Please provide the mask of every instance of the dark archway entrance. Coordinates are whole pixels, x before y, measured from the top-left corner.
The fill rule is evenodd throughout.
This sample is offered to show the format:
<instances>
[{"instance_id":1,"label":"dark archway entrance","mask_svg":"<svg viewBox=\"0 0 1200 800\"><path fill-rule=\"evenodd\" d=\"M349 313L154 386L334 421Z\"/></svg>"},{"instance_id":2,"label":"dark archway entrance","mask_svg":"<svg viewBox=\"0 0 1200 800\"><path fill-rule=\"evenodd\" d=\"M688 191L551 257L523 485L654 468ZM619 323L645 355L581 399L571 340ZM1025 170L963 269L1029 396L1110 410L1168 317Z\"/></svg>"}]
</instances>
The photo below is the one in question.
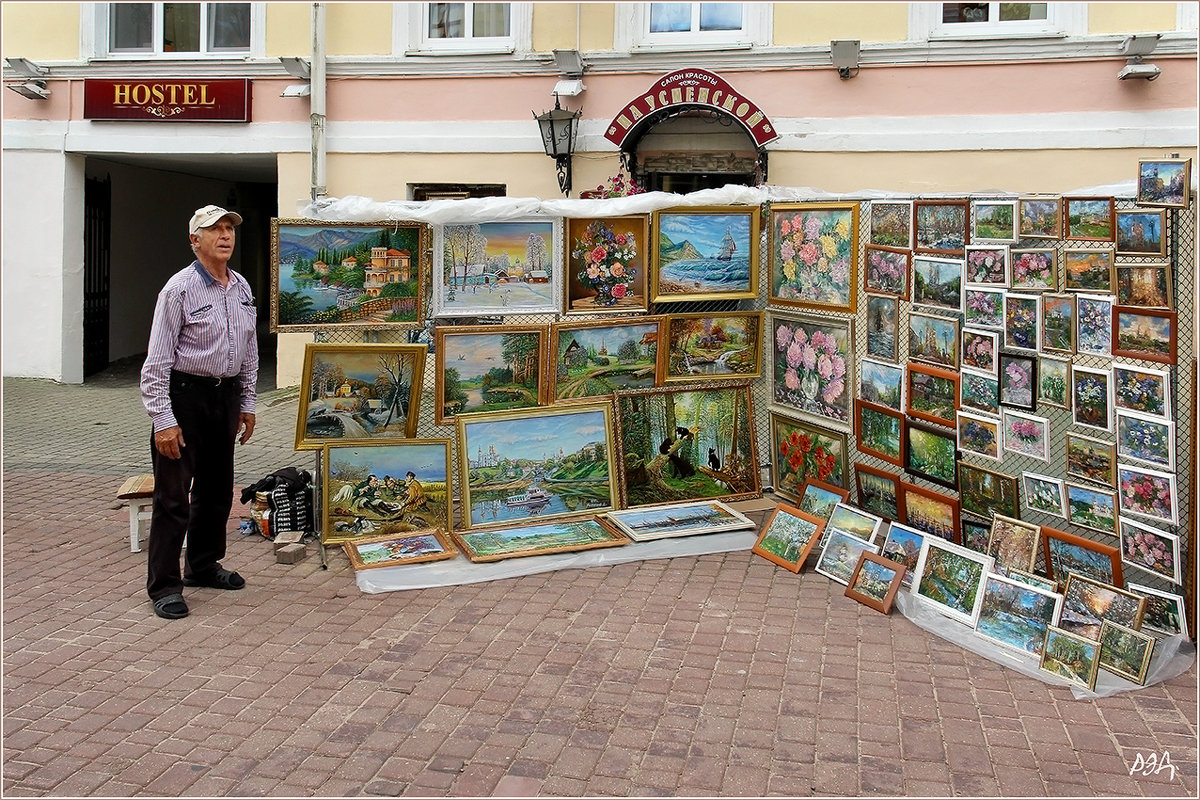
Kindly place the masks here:
<instances>
[{"instance_id":1,"label":"dark archway entrance","mask_svg":"<svg viewBox=\"0 0 1200 800\"><path fill-rule=\"evenodd\" d=\"M682 193L734 184L752 186L765 183L767 175L767 156L737 120L727 114L708 108L675 108L665 109L648 118L623 142L622 159L626 168L639 184L649 190Z\"/></svg>"}]
</instances>

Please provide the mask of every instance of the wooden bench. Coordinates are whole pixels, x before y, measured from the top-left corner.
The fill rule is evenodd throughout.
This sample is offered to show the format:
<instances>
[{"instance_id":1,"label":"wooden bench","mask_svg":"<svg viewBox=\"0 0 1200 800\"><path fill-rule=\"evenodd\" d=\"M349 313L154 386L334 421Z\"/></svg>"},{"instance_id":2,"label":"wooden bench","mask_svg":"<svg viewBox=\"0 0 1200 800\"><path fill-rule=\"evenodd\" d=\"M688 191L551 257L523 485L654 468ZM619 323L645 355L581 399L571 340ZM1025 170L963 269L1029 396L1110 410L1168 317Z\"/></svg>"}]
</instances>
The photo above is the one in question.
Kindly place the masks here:
<instances>
[{"instance_id":1,"label":"wooden bench","mask_svg":"<svg viewBox=\"0 0 1200 800\"><path fill-rule=\"evenodd\" d=\"M148 537L152 508L154 485L154 477L150 473L129 477L119 489L117 498L129 501L129 524L130 552L137 552L141 550L139 540L143 532L143 524L145 524L145 533Z\"/></svg>"}]
</instances>

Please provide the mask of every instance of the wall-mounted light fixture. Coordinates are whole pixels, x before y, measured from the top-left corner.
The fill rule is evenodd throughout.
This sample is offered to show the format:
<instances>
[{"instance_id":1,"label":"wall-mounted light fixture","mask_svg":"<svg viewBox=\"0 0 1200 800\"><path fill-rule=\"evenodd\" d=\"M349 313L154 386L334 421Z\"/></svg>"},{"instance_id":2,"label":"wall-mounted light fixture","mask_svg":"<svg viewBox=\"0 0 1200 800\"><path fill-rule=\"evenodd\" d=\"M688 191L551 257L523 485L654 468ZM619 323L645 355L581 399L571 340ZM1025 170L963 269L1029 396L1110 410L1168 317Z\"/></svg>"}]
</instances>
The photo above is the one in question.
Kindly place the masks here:
<instances>
[{"instance_id":1,"label":"wall-mounted light fixture","mask_svg":"<svg viewBox=\"0 0 1200 800\"><path fill-rule=\"evenodd\" d=\"M831 40L831 58L832 64L841 79L848 79L857 75L859 71L859 64L861 45L859 40Z\"/></svg>"},{"instance_id":2,"label":"wall-mounted light fixture","mask_svg":"<svg viewBox=\"0 0 1200 800\"><path fill-rule=\"evenodd\" d=\"M1121 44L1121 54L1127 57L1127 65L1120 70L1117 76L1119 80L1138 79L1152 81L1158 78L1162 71L1157 65L1145 63L1143 59L1156 48L1161 34L1140 34L1129 36Z\"/></svg>"},{"instance_id":3,"label":"wall-mounted light fixture","mask_svg":"<svg viewBox=\"0 0 1200 800\"><path fill-rule=\"evenodd\" d=\"M307 81L311 80L311 69L309 64L305 59L298 57L280 57L280 61L287 73L302 80ZM289 84L281 93L280 97L303 97L311 95L311 83L306 83L300 84Z\"/></svg>"},{"instance_id":4,"label":"wall-mounted light fixture","mask_svg":"<svg viewBox=\"0 0 1200 800\"><path fill-rule=\"evenodd\" d=\"M554 158L560 190L566 195L570 195L571 183L571 159L574 148L580 111L573 112L562 109L556 93L554 109L535 116L538 123L543 144L546 155Z\"/></svg>"},{"instance_id":5,"label":"wall-mounted light fixture","mask_svg":"<svg viewBox=\"0 0 1200 800\"><path fill-rule=\"evenodd\" d=\"M47 68L21 57L10 57L5 59L10 68L26 79L18 83L7 84L9 88L28 99L35 100L43 100L48 98L51 93L42 77L48 74Z\"/></svg>"},{"instance_id":6,"label":"wall-mounted light fixture","mask_svg":"<svg viewBox=\"0 0 1200 800\"><path fill-rule=\"evenodd\" d=\"M561 77L554 87L553 94L557 96L577 96L587 89L582 82L582 75L585 68L578 50L554 50L553 55Z\"/></svg>"}]
</instances>

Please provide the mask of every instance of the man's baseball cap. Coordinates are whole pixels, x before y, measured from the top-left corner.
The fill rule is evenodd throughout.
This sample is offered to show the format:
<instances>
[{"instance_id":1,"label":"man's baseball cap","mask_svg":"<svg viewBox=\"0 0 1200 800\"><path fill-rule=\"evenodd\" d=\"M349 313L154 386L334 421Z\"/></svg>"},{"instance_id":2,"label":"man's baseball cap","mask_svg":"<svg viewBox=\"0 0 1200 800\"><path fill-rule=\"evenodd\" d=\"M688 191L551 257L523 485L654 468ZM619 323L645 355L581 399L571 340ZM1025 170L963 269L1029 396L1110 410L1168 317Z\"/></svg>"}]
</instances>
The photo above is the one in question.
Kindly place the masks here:
<instances>
[{"instance_id":1,"label":"man's baseball cap","mask_svg":"<svg viewBox=\"0 0 1200 800\"><path fill-rule=\"evenodd\" d=\"M229 211L218 206L210 204L196 210L189 223L189 234L196 234L199 229L209 227L225 216L230 217L235 225L240 225L244 219L238 213Z\"/></svg>"}]
</instances>

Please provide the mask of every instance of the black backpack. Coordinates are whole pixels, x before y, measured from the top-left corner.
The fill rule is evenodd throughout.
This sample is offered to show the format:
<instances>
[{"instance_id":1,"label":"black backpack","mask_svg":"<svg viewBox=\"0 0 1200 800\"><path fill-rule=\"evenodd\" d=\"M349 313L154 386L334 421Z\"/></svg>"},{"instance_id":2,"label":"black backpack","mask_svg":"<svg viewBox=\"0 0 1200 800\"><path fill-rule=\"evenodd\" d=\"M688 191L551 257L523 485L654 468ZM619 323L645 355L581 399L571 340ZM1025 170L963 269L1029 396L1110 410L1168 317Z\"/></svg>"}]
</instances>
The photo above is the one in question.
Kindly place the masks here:
<instances>
[{"instance_id":1,"label":"black backpack","mask_svg":"<svg viewBox=\"0 0 1200 800\"><path fill-rule=\"evenodd\" d=\"M314 532L313 482L309 472L291 467L286 467L245 488L241 495L241 503L247 503L259 492L268 492L271 510L270 539L282 532L298 531L307 534Z\"/></svg>"}]
</instances>

